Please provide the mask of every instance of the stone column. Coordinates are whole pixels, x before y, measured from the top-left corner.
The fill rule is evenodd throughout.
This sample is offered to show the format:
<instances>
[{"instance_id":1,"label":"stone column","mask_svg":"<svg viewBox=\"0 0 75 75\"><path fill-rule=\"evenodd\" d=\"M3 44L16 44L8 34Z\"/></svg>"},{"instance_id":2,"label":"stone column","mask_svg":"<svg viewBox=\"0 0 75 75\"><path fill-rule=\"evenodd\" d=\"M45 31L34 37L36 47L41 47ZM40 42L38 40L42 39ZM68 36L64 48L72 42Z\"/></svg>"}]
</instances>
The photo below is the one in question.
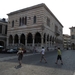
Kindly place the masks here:
<instances>
[{"instance_id":1,"label":"stone column","mask_svg":"<svg viewBox=\"0 0 75 75\"><path fill-rule=\"evenodd\" d=\"M20 35L19 37L18 41L19 39L19 45L20 43Z\"/></svg>"},{"instance_id":2,"label":"stone column","mask_svg":"<svg viewBox=\"0 0 75 75\"><path fill-rule=\"evenodd\" d=\"M26 47L27 45L27 37L26 35L25 42Z\"/></svg>"},{"instance_id":3,"label":"stone column","mask_svg":"<svg viewBox=\"0 0 75 75\"><path fill-rule=\"evenodd\" d=\"M44 46L43 43L43 35L42 33L41 42L41 47Z\"/></svg>"},{"instance_id":4,"label":"stone column","mask_svg":"<svg viewBox=\"0 0 75 75\"><path fill-rule=\"evenodd\" d=\"M51 46L51 40L50 42L50 48Z\"/></svg>"},{"instance_id":5,"label":"stone column","mask_svg":"<svg viewBox=\"0 0 75 75\"><path fill-rule=\"evenodd\" d=\"M33 36L33 48L34 46L34 34Z\"/></svg>"}]
</instances>

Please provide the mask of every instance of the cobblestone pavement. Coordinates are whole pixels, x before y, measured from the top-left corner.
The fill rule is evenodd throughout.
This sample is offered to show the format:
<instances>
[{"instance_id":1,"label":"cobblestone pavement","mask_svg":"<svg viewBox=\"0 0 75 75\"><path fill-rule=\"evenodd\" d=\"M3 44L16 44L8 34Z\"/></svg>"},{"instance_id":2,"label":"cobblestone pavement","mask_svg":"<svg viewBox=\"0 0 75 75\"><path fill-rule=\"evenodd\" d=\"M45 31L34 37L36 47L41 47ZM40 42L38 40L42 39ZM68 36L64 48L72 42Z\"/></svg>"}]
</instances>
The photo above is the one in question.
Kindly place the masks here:
<instances>
[{"instance_id":1,"label":"cobblestone pavement","mask_svg":"<svg viewBox=\"0 0 75 75\"><path fill-rule=\"evenodd\" d=\"M5 59L1 61L0 62L0 75L75 75L75 51L73 50L64 50L66 51L62 51L62 53L63 63L65 64L61 65L60 62L57 64L55 64L57 53L56 51L50 52L45 54L47 55L45 56L47 60L48 63L44 63L44 60L41 64L39 61L40 61L40 54L34 54L24 55L22 66L23 67L18 66L17 55L14 59L12 55L12 59L5 60Z\"/></svg>"}]
</instances>

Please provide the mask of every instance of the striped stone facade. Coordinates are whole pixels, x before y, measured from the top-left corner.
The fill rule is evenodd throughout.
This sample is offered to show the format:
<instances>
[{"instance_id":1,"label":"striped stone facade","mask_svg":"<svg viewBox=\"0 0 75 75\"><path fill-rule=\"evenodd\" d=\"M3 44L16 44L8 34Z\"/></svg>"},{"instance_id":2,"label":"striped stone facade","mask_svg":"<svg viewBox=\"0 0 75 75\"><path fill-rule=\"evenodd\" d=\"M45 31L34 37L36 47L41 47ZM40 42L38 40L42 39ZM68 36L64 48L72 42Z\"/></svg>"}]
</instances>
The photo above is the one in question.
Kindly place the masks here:
<instances>
[{"instance_id":1,"label":"striped stone facade","mask_svg":"<svg viewBox=\"0 0 75 75\"><path fill-rule=\"evenodd\" d=\"M28 48L33 49L34 45L36 48L41 48L43 45L46 49L48 47L52 49L56 47L54 46L58 46L58 45L62 47L63 45L62 40L63 42L63 38L62 31L63 33L62 29L63 27L62 25L58 20L48 8L45 4L41 3L43 4L40 4L30 7L16 11L12 12L8 14L9 19L8 23L8 27L7 42L7 47L15 47L13 46L17 47L21 45L25 47L26 48Z\"/></svg>"}]
</instances>

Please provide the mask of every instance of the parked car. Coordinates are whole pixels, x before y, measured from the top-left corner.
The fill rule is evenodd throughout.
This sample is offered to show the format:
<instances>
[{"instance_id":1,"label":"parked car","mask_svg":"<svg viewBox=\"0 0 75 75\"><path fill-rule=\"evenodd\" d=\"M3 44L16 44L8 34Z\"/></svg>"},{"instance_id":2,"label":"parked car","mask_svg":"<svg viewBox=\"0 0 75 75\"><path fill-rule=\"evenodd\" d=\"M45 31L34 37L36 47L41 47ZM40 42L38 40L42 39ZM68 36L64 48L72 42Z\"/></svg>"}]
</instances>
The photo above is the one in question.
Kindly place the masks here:
<instances>
[{"instance_id":1,"label":"parked car","mask_svg":"<svg viewBox=\"0 0 75 75\"><path fill-rule=\"evenodd\" d=\"M4 47L0 45L0 53L2 53L2 51L4 48Z\"/></svg>"},{"instance_id":2,"label":"parked car","mask_svg":"<svg viewBox=\"0 0 75 75\"><path fill-rule=\"evenodd\" d=\"M19 51L16 49L11 49L7 50L7 53L17 53Z\"/></svg>"},{"instance_id":3,"label":"parked car","mask_svg":"<svg viewBox=\"0 0 75 75\"><path fill-rule=\"evenodd\" d=\"M9 49L2 49L2 53L7 53L7 50Z\"/></svg>"}]
</instances>

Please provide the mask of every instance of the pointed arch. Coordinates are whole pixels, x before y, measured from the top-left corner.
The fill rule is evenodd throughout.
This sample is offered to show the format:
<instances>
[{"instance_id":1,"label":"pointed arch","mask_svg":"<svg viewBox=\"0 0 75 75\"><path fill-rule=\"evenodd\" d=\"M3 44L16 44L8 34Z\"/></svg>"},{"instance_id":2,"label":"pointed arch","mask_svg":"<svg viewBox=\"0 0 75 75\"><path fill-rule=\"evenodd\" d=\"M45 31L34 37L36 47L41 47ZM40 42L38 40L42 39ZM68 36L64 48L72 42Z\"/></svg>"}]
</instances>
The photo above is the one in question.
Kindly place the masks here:
<instances>
[{"instance_id":1,"label":"pointed arch","mask_svg":"<svg viewBox=\"0 0 75 75\"><path fill-rule=\"evenodd\" d=\"M46 33L44 33L44 37L43 40L45 44L46 41Z\"/></svg>"},{"instance_id":2,"label":"pointed arch","mask_svg":"<svg viewBox=\"0 0 75 75\"><path fill-rule=\"evenodd\" d=\"M20 39L20 43L24 44L25 46L25 35L23 34L21 34Z\"/></svg>"},{"instance_id":3,"label":"pointed arch","mask_svg":"<svg viewBox=\"0 0 75 75\"><path fill-rule=\"evenodd\" d=\"M4 41L0 40L0 46L4 46Z\"/></svg>"},{"instance_id":4,"label":"pointed arch","mask_svg":"<svg viewBox=\"0 0 75 75\"><path fill-rule=\"evenodd\" d=\"M38 31L35 35L35 43L41 43L41 35Z\"/></svg>"},{"instance_id":5,"label":"pointed arch","mask_svg":"<svg viewBox=\"0 0 75 75\"><path fill-rule=\"evenodd\" d=\"M27 38L27 43L32 43L33 41L33 37L31 33L28 33Z\"/></svg>"},{"instance_id":6,"label":"pointed arch","mask_svg":"<svg viewBox=\"0 0 75 75\"><path fill-rule=\"evenodd\" d=\"M13 42L13 36L11 35L9 35L9 44L12 44Z\"/></svg>"},{"instance_id":7,"label":"pointed arch","mask_svg":"<svg viewBox=\"0 0 75 75\"><path fill-rule=\"evenodd\" d=\"M20 42L17 40L19 39L17 33L14 37L14 42L15 44Z\"/></svg>"}]
</instances>

